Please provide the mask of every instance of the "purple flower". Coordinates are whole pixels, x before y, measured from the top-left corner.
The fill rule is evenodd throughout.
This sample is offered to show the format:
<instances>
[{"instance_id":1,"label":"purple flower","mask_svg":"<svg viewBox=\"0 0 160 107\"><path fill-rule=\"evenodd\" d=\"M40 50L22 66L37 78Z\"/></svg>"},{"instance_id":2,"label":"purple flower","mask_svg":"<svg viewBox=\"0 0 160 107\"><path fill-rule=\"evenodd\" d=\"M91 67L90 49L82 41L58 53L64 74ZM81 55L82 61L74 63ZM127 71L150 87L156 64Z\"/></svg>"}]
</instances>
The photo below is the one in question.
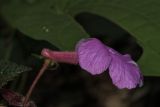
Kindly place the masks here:
<instances>
[{"instance_id":1,"label":"purple flower","mask_svg":"<svg viewBox=\"0 0 160 107\"><path fill-rule=\"evenodd\" d=\"M126 88L131 89L136 87L137 85L142 86L143 83L142 80L143 79L138 66L131 58L130 55L126 54L127 55L122 55L114 50L110 48L108 48L111 54L112 59L111 64L109 67L109 74L112 79L113 84L114 84L119 88L121 89Z\"/></svg>"},{"instance_id":2,"label":"purple flower","mask_svg":"<svg viewBox=\"0 0 160 107\"><path fill-rule=\"evenodd\" d=\"M126 88L130 89L134 88L138 85L141 86L143 82L142 81L143 79L138 66L131 58L130 55L123 55L112 49L113 48L108 47L95 38L89 38L91 39L82 40L77 44L76 49L78 56L79 63L81 67L82 68L90 73L94 75L97 74L99 74L103 72L109 68L109 73L113 83L114 84L119 88L121 89Z\"/></svg>"},{"instance_id":3,"label":"purple flower","mask_svg":"<svg viewBox=\"0 0 160 107\"><path fill-rule=\"evenodd\" d=\"M76 46L76 52L60 52L54 51L47 49L43 49L41 54L45 57L55 61L58 62L60 62L72 64L79 64L81 68L85 70L93 75L99 74L104 72L105 71L109 68L109 74L112 80L113 84L117 86L120 89L126 88L131 89L136 87L137 85L142 86L143 82L143 78L139 68L137 64L131 59L130 55L126 54L127 55L123 55L119 53L113 49L103 44L102 42L95 38L90 38L88 39L84 39L78 42Z\"/></svg>"},{"instance_id":4,"label":"purple flower","mask_svg":"<svg viewBox=\"0 0 160 107\"><path fill-rule=\"evenodd\" d=\"M111 61L111 57L109 51L104 47L106 46L99 41L100 40L90 38L90 39L85 40L81 40L78 44L77 43L76 50L78 54L78 60L81 67L82 68L90 73L94 75L95 74L99 74L105 71L109 66Z\"/></svg>"}]
</instances>

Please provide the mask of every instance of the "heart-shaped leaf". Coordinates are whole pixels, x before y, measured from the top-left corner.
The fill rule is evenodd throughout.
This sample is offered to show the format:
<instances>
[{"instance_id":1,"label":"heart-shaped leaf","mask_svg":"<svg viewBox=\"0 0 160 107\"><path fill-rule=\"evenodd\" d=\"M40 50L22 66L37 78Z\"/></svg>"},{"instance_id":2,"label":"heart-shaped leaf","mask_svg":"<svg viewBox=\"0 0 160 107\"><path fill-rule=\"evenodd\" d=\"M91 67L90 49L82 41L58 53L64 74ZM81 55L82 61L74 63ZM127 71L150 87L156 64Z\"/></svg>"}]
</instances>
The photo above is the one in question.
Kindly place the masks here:
<instances>
[{"instance_id":1,"label":"heart-shaped leaf","mask_svg":"<svg viewBox=\"0 0 160 107\"><path fill-rule=\"evenodd\" d=\"M3 9L3 13L5 17L13 26L17 28L24 33L32 37L32 38L46 40L59 47L63 50L69 50L73 49L76 43L80 38L84 38L88 36L88 35L78 23L74 19L75 15L81 12L88 12L96 14L104 17L109 19L120 26L126 30L131 34L136 37L137 41L143 48L144 52L141 59L140 58L139 63L143 73L146 75L160 75L160 70L159 72L160 64L160 47L158 47L160 44L160 30L159 32L160 26L160 18L159 20L160 14L159 15L160 7L160 1L156 0L129 0L125 1L119 0L11 0L6 4Z\"/></svg>"}]
</instances>

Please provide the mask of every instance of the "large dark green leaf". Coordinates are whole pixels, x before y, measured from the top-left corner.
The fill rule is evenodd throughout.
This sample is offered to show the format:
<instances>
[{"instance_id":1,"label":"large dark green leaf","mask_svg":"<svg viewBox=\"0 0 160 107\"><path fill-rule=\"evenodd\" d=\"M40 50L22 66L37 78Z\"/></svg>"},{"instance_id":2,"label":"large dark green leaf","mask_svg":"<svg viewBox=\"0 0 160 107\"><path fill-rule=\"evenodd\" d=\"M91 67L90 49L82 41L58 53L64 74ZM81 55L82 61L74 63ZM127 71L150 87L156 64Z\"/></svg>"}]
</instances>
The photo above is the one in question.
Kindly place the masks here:
<instances>
[{"instance_id":1,"label":"large dark green leaf","mask_svg":"<svg viewBox=\"0 0 160 107\"><path fill-rule=\"evenodd\" d=\"M30 68L22 65L18 65L14 63L6 61L0 60L0 87L1 87L7 83L9 81L13 79L21 73L26 71L31 70Z\"/></svg>"},{"instance_id":2,"label":"large dark green leaf","mask_svg":"<svg viewBox=\"0 0 160 107\"><path fill-rule=\"evenodd\" d=\"M13 26L18 28L19 30L33 38L41 40L46 40L53 44L61 49L65 50L69 50L74 49L74 47L77 41L82 38L87 37L87 35L85 31L83 29L74 19L70 14L66 13L68 9L63 10L61 7L62 6L58 7L58 6L54 0L31 0L34 2L32 2L29 0L11 0L5 7L4 9L3 7L4 12L3 12L8 20L10 21ZM67 5L62 2L62 5Z\"/></svg>"},{"instance_id":3,"label":"large dark green leaf","mask_svg":"<svg viewBox=\"0 0 160 107\"><path fill-rule=\"evenodd\" d=\"M137 38L138 42L144 49L144 53L142 57L139 61L140 66L142 70L145 75L160 75L160 47L158 47L160 44L160 30L159 32L160 26L160 13L159 15L160 7L160 1L158 0L99 0L11 0L11 2L4 6L4 15L9 22L24 33L32 37L33 38L46 40L61 48L63 50L68 50L72 49L77 41L81 38L87 37L87 35L78 23L76 23L73 17L77 14L81 12L88 12L96 14L107 18L116 23L126 30L130 33Z\"/></svg>"}]
</instances>

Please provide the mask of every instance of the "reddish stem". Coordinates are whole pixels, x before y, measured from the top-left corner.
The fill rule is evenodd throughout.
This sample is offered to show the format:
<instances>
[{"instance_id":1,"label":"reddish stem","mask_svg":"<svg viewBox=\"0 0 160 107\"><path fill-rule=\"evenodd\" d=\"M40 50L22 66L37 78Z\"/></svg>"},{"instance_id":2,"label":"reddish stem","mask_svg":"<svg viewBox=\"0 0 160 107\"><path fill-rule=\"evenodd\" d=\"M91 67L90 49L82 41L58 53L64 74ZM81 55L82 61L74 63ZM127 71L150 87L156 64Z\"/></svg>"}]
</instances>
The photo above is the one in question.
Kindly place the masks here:
<instances>
[{"instance_id":1,"label":"reddish stem","mask_svg":"<svg viewBox=\"0 0 160 107\"><path fill-rule=\"evenodd\" d=\"M40 78L44 72L48 67L50 63L50 60L46 59L42 67L34 80L27 93L24 101L23 107L27 107L27 104L29 99L31 95L33 90L34 90L35 86Z\"/></svg>"},{"instance_id":2,"label":"reddish stem","mask_svg":"<svg viewBox=\"0 0 160 107\"><path fill-rule=\"evenodd\" d=\"M41 55L45 57L55 61L58 62L65 63L74 64L78 64L78 57L76 52L66 52L54 51L47 49L43 49L41 53Z\"/></svg>"}]
</instances>

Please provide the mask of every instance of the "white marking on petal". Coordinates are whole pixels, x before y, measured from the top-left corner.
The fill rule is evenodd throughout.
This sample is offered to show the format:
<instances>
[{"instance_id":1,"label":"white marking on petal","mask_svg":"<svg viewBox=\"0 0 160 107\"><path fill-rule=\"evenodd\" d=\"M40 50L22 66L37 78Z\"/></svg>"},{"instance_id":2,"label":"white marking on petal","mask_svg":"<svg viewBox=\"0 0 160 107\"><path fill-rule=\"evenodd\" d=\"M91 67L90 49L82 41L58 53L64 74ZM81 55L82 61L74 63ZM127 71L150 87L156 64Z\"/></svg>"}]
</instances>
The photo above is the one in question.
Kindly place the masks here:
<instances>
[{"instance_id":1,"label":"white marking on petal","mask_svg":"<svg viewBox=\"0 0 160 107\"><path fill-rule=\"evenodd\" d=\"M109 49L109 53L110 52L113 54L117 54L111 49Z\"/></svg>"},{"instance_id":2,"label":"white marking on petal","mask_svg":"<svg viewBox=\"0 0 160 107\"><path fill-rule=\"evenodd\" d=\"M128 61L128 63L135 64L133 65L138 66L136 62L134 61Z\"/></svg>"}]
</instances>

